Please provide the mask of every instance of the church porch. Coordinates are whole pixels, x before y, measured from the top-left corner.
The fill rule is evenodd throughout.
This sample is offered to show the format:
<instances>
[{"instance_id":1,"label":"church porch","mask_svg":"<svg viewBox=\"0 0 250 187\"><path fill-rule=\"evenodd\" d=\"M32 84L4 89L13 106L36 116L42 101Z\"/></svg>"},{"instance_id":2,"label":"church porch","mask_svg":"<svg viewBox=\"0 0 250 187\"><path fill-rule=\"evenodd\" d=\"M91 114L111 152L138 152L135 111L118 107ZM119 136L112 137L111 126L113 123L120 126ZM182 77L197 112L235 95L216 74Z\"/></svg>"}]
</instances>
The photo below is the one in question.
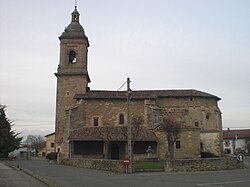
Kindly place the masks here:
<instances>
[{"instance_id":1,"label":"church porch","mask_svg":"<svg viewBox=\"0 0 250 187\"><path fill-rule=\"evenodd\" d=\"M124 134L124 131L119 127L113 127L109 129L108 134L105 128L101 127L83 127L83 128L72 131L69 137L69 143L70 151L69 158L81 158L104 159L108 159L119 160L123 159L127 152L127 138ZM151 146L152 152L156 158L158 154L157 149L157 139L154 134L144 127L140 127L140 130L136 138L136 140L132 140L132 145L135 141L133 148L134 156L134 160L146 158L148 155L147 149Z\"/></svg>"}]
</instances>

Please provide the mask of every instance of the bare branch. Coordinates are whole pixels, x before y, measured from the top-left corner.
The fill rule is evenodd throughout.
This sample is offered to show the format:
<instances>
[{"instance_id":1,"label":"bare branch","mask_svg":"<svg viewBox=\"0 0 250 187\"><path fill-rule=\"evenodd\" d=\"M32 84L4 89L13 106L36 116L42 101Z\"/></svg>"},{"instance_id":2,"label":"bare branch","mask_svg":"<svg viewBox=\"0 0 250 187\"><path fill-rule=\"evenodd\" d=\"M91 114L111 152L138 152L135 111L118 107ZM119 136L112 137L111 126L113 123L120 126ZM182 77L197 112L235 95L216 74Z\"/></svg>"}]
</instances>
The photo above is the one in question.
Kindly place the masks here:
<instances>
[{"instance_id":1,"label":"bare branch","mask_svg":"<svg viewBox=\"0 0 250 187\"><path fill-rule=\"evenodd\" d=\"M174 155L174 147L173 147L175 142L177 141L179 132L180 132L181 127L180 123L178 123L170 119L168 119L164 118L163 121L162 125L161 123L161 128L167 133L168 145L168 153L170 154L170 158L173 159ZM168 155L167 153L166 155Z\"/></svg>"},{"instance_id":2,"label":"bare branch","mask_svg":"<svg viewBox=\"0 0 250 187\"><path fill-rule=\"evenodd\" d=\"M27 144L31 149L35 149L37 155L39 150L40 149L44 146L45 140L46 139L42 136L38 135L39 136L35 135L29 135L27 138Z\"/></svg>"}]
</instances>

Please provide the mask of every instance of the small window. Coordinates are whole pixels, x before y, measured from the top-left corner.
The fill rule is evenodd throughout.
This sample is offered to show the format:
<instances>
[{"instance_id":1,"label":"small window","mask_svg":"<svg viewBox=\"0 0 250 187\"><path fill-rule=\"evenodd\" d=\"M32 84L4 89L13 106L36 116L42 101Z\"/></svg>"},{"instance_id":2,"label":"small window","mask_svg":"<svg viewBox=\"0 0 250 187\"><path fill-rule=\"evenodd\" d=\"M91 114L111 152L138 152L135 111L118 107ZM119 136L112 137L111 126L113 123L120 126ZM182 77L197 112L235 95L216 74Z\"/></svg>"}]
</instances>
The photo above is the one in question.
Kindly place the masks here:
<instances>
[{"instance_id":1,"label":"small window","mask_svg":"<svg viewBox=\"0 0 250 187\"><path fill-rule=\"evenodd\" d=\"M199 122L197 120L195 123L195 127L199 127Z\"/></svg>"},{"instance_id":2,"label":"small window","mask_svg":"<svg viewBox=\"0 0 250 187\"><path fill-rule=\"evenodd\" d=\"M203 150L203 143L201 141L200 145L200 149Z\"/></svg>"},{"instance_id":3,"label":"small window","mask_svg":"<svg viewBox=\"0 0 250 187\"><path fill-rule=\"evenodd\" d=\"M99 118L98 117L94 117L93 120L93 124L94 126L98 126Z\"/></svg>"},{"instance_id":4,"label":"small window","mask_svg":"<svg viewBox=\"0 0 250 187\"><path fill-rule=\"evenodd\" d=\"M75 14L74 17L75 22L77 18Z\"/></svg>"},{"instance_id":5,"label":"small window","mask_svg":"<svg viewBox=\"0 0 250 187\"><path fill-rule=\"evenodd\" d=\"M119 117L119 124L124 124L124 120L125 122L124 118L124 114L120 114Z\"/></svg>"},{"instance_id":6,"label":"small window","mask_svg":"<svg viewBox=\"0 0 250 187\"><path fill-rule=\"evenodd\" d=\"M67 90L66 95L69 96L70 94L69 90L68 92Z\"/></svg>"},{"instance_id":7,"label":"small window","mask_svg":"<svg viewBox=\"0 0 250 187\"><path fill-rule=\"evenodd\" d=\"M227 140L225 142L225 147L229 147L230 146L230 142L231 141Z\"/></svg>"},{"instance_id":8,"label":"small window","mask_svg":"<svg viewBox=\"0 0 250 187\"><path fill-rule=\"evenodd\" d=\"M210 113L207 113L206 115L206 119L209 119L210 115Z\"/></svg>"},{"instance_id":9,"label":"small window","mask_svg":"<svg viewBox=\"0 0 250 187\"><path fill-rule=\"evenodd\" d=\"M54 143L51 143L51 148L54 148Z\"/></svg>"},{"instance_id":10,"label":"small window","mask_svg":"<svg viewBox=\"0 0 250 187\"><path fill-rule=\"evenodd\" d=\"M178 139L176 142L176 149L180 149L181 147L180 141Z\"/></svg>"},{"instance_id":11,"label":"small window","mask_svg":"<svg viewBox=\"0 0 250 187\"><path fill-rule=\"evenodd\" d=\"M227 148L229 149L225 149L225 154L231 154L231 149Z\"/></svg>"},{"instance_id":12,"label":"small window","mask_svg":"<svg viewBox=\"0 0 250 187\"><path fill-rule=\"evenodd\" d=\"M190 101L193 101L193 97L190 97Z\"/></svg>"},{"instance_id":13,"label":"small window","mask_svg":"<svg viewBox=\"0 0 250 187\"><path fill-rule=\"evenodd\" d=\"M75 64L77 60L76 59L76 55L75 51L71 50L69 53L69 62L74 64L74 62Z\"/></svg>"}]
</instances>

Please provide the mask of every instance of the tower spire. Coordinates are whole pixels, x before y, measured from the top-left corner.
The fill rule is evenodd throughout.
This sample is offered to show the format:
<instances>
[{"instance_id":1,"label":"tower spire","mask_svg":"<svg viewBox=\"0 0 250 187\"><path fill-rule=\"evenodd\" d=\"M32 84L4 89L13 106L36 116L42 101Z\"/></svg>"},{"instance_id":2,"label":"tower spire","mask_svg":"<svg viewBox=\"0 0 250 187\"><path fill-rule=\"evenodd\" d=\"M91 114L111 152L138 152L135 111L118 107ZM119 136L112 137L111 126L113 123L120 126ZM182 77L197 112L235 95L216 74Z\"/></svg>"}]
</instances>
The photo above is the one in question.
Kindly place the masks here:
<instances>
[{"instance_id":1,"label":"tower spire","mask_svg":"<svg viewBox=\"0 0 250 187\"><path fill-rule=\"evenodd\" d=\"M75 9L77 9L77 0L75 0Z\"/></svg>"}]
</instances>

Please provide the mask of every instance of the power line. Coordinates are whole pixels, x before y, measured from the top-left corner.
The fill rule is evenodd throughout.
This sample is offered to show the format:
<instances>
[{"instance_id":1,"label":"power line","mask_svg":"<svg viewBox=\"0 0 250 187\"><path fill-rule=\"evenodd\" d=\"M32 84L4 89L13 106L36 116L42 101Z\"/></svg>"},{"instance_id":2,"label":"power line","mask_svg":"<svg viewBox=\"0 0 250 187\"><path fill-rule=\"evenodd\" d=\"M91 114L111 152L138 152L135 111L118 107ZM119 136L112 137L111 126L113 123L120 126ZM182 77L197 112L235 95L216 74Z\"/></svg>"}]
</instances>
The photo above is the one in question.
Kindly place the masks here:
<instances>
[{"instance_id":1,"label":"power line","mask_svg":"<svg viewBox=\"0 0 250 187\"><path fill-rule=\"evenodd\" d=\"M125 84L126 86L127 81L125 81L115 92L114 94L109 96L109 98L110 98L115 95L116 91L117 92L124 87ZM96 110L102 107L103 107L103 105L99 105L101 106L98 106L88 113L90 114L94 112Z\"/></svg>"},{"instance_id":2,"label":"power line","mask_svg":"<svg viewBox=\"0 0 250 187\"><path fill-rule=\"evenodd\" d=\"M119 91L123 86L124 88L124 86L127 82L126 80L119 88L117 91Z\"/></svg>"}]
</instances>

